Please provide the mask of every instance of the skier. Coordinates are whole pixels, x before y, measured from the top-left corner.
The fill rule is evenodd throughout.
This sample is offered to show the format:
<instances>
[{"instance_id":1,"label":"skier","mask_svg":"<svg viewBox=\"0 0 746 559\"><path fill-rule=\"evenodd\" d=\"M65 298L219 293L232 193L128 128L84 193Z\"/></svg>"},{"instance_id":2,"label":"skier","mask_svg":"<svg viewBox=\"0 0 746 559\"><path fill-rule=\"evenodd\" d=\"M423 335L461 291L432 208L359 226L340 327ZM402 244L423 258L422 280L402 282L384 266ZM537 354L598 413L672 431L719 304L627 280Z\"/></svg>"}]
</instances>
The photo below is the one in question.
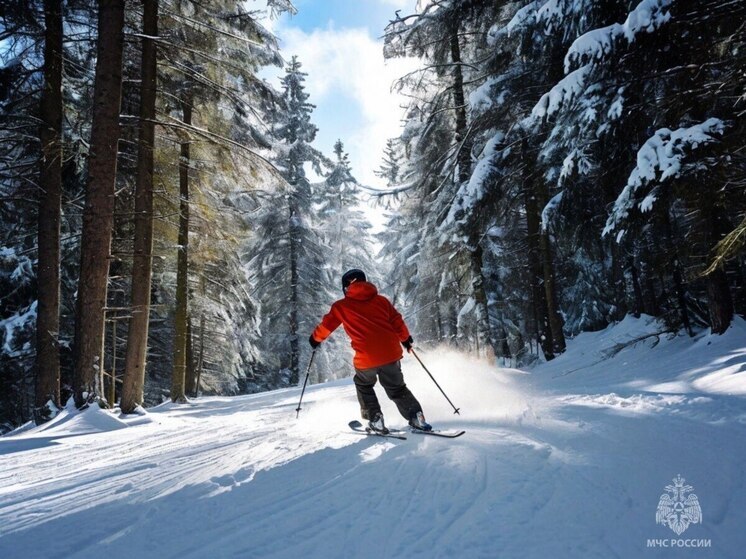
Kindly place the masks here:
<instances>
[{"instance_id":1,"label":"skier","mask_svg":"<svg viewBox=\"0 0 746 559\"><path fill-rule=\"evenodd\" d=\"M309 338L310 345L315 349L341 324L350 338L355 354L353 362L356 372L354 380L363 419L368 420L368 427L374 431L385 434L390 432L385 426L382 412L373 387L379 379L387 395L396 405L399 411L412 428L428 431L433 429L426 421L420 404L405 384L400 364L403 354L400 344L411 352L413 339L401 315L386 298L378 294L377 288L367 281L365 273L359 269L351 269L342 276L343 299L336 301Z\"/></svg>"}]
</instances>

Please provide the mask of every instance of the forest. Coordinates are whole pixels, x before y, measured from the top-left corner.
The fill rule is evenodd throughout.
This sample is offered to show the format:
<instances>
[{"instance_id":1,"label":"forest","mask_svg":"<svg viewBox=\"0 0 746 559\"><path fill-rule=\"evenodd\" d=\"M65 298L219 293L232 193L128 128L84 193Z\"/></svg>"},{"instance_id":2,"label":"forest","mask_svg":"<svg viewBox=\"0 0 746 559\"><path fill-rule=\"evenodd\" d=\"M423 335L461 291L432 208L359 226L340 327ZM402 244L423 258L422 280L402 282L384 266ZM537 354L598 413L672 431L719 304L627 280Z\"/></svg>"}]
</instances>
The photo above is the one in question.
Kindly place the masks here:
<instances>
[{"instance_id":1,"label":"forest","mask_svg":"<svg viewBox=\"0 0 746 559\"><path fill-rule=\"evenodd\" d=\"M125 415L167 400L182 404L197 396L247 394L298 385L312 354L306 338L332 302L342 296L339 276L348 268L362 268L402 312L418 345L447 346L503 365L530 366L562 355L569 338L619 322L628 315L657 317L672 332L725 334L736 315L746 315L746 3L730 0L421 0L413 11L395 11L383 33L382 57L415 59L418 67L391 85L407 99L401 129L392 131L377 172L388 188L375 188L358 182L341 138L331 154L315 148L314 102L307 92L302 53L286 53L266 22L297 10L290 0L268 0L261 4L224 0L6 0L0 12L0 434L31 420L44 424L65 405L119 407ZM351 375L349 342L339 333L326 343L310 373L313 384ZM280 88L261 77L268 67L283 75ZM385 213L383 230L374 232L369 212Z\"/></svg>"}]
</instances>

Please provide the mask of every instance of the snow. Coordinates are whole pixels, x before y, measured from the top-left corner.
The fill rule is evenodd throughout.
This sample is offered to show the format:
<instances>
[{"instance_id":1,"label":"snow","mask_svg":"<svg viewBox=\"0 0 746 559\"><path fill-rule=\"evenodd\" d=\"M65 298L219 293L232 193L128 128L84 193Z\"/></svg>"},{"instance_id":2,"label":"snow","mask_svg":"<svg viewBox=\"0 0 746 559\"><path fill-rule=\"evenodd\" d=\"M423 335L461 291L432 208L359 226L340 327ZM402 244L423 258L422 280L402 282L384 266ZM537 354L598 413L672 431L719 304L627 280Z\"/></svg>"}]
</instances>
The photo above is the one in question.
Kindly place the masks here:
<instances>
[{"instance_id":1,"label":"snow","mask_svg":"<svg viewBox=\"0 0 746 559\"><path fill-rule=\"evenodd\" d=\"M566 0L548 0L536 11L536 20L543 23L549 27L554 20L561 20L565 15L565 10L567 9Z\"/></svg>"},{"instance_id":2,"label":"snow","mask_svg":"<svg viewBox=\"0 0 746 559\"><path fill-rule=\"evenodd\" d=\"M523 28L526 24L531 22L536 16L536 10L542 4L542 0L534 0L516 11L514 15L507 25L503 27L499 25L492 26L488 32L487 41L489 46L495 46L500 37L504 34L510 35L514 32Z\"/></svg>"},{"instance_id":3,"label":"snow","mask_svg":"<svg viewBox=\"0 0 746 559\"><path fill-rule=\"evenodd\" d=\"M572 149L568 155L564 158L563 162L558 180L558 184L561 186L572 174L576 167L576 159L579 155L579 151L576 149Z\"/></svg>"},{"instance_id":4,"label":"snow","mask_svg":"<svg viewBox=\"0 0 746 559\"><path fill-rule=\"evenodd\" d=\"M570 73L561 80L548 92L543 95L532 110L532 117L536 119L540 119L553 114L563 106L569 104L575 99L579 97L586 87L588 78L592 69L592 65L588 64L577 69Z\"/></svg>"},{"instance_id":5,"label":"snow","mask_svg":"<svg viewBox=\"0 0 746 559\"><path fill-rule=\"evenodd\" d=\"M651 33L666 23L671 19L671 13L667 9L673 4L674 0L642 0L630 13L623 24L616 23L609 26L592 30L578 37L571 45L565 57L565 73L570 72L573 66L577 66L602 59L613 51L617 41L622 38L626 39L628 43L632 43L637 35L644 32Z\"/></svg>"},{"instance_id":6,"label":"snow","mask_svg":"<svg viewBox=\"0 0 746 559\"><path fill-rule=\"evenodd\" d=\"M636 165L629 177L626 185L616 200L602 235L607 235L626 219L635 204L636 194L643 186L654 181L660 183L679 176L686 170L685 158L692 151L717 141L727 126L722 120L712 117L703 122L687 127L683 127L673 130L662 128L656 131L643 145L638 151ZM639 204L640 212L646 212L651 210L656 199L656 190L652 191Z\"/></svg>"},{"instance_id":7,"label":"snow","mask_svg":"<svg viewBox=\"0 0 746 559\"><path fill-rule=\"evenodd\" d=\"M2 351L7 355L11 357L18 357L23 351L14 348L15 336L16 332L24 329L35 321L37 317L37 301L33 301L29 306L19 311L0 321L0 329L4 334L2 337Z\"/></svg>"},{"instance_id":8,"label":"snow","mask_svg":"<svg viewBox=\"0 0 746 559\"><path fill-rule=\"evenodd\" d=\"M473 297L469 297L466 302L459 311L457 315L457 322L460 324L465 316L469 315L476 307L476 301Z\"/></svg>"},{"instance_id":9,"label":"snow","mask_svg":"<svg viewBox=\"0 0 746 559\"><path fill-rule=\"evenodd\" d=\"M464 428L468 433L455 441L411 435L406 442L365 437L347 430L346 423L359 415L354 388L349 378L307 388L299 420L295 413L300 390L295 388L248 396L200 398L187 405L165 404L129 418L96 407L80 413L69 407L43 427L26 427L0 439L0 557L78 557L194 558L198 557L319 558L442 557L477 558L676 557L677 550L647 548L648 539L710 540L711 546L691 553L699 557L740 557L746 544L745 475L746 322L739 317L722 337L703 332L693 338L668 333L662 324L644 316L569 340L568 352L529 371L496 368L493 363L450 350L422 349L419 354L463 415L455 417L435 386L409 355L403 360L406 382L422 402L429 421L442 428ZM692 485L702 507L703 519L680 536L655 521L657 500L678 473ZM391 402L381 398L389 427L404 427Z\"/></svg>"},{"instance_id":10,"label":"snow","mask_svg":"<svg viewBox=\"0 0 746 559\"><path fill-rule=\"evenodd\" d=\"M493 88L504 81L504 76L490 78L481 85L468 94L468 103L474 115L482 114L494 106L495 108L504 105L506 98L506 91L501 90L495 98Z\"/></svg>"},{"instance_id":11,"label":"snow","mask_svg":"<svg viewBox=\"0 0 746 559\"><path fill-rule=\"evenodd\" d=\"M480 155L479 161L475 166L468 182L461 185L457 194L457 199L452 205L446 218L441 226L441 231L445 231L454 223L464 218L464 212L471 212L481 201L487 191L485 186L489 177L496 170L496 162L502 154L498 148L505 141L505 134L499 130L487 141Z\"/></svg>"},{"instance_id":12,"label":"snow","mask_svg":"<svg viewBox=\"0 0 746 559\"><path fill-rule=\"evenodd\" d=\"M616 97L610 106L607 112L607 117L611 120L618 120L622 116L624 105L624 99L623 95L625 87L619 87Z\"/></svg>"},{"instance_id":13,"label":"snow","mask_svg":"<svg viewBox=\"0 0 746 559\"><path fill-rule=\"evenodd\" d=\"M554 214L556 211L562 199L564 191L561 191L552 197L543 209L541 215L541 228L542 232L546 232Z\"/></svg>"},{"instance_id":14,"label":"snow","mask_svg":"<svg viewBox=\"0 0 746 559\"><path fill-rule=\"evenodd\" d=\"M533 125L537 121L552 115L562 108L568 106L580 97L594 92L594 86L589 86L588 82L596 64L611 53L620 40L626 40L630 45L640 33L651 33L670 21L671 15L668 9L675 0L641 0L622 24L617 23L601 28L591 30L576 38L567 51L564 62L565 77L540 98L532 111ZM548 27L555 19L562 19L566 4L565 0L549 0L539 8L535 15L537 21L544 22ZM610 120L618 119L623 108L621 90L606 114ZM597 116L594 108L586 107L583 117L587 122L594 122ZM598 129L599 135L605 133L606 127L602 126ZM579 13L583 13L579 2L574 8ZM529 15L521 14L524 19Z\"/></svg>"}]
</instances>

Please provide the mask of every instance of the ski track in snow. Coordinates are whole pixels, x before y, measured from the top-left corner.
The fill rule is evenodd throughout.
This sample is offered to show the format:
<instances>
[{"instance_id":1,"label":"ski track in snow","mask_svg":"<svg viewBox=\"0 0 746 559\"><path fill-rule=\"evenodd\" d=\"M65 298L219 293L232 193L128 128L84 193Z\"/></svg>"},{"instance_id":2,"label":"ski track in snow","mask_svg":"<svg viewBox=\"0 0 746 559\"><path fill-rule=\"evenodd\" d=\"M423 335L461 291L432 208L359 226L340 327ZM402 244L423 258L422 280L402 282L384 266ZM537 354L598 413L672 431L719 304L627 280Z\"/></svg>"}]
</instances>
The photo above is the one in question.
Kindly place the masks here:
<instances>
[{"instance_id":1,"label":"ski track in snow","mask_svg":"<svg viewBox=\"0 0 746 559\"><path fill-rule=\"evenodd\" d=\"M422 352L425 362L463 414L456 417L419 366L405 357L405 378L424 406L428 419L440 428L466 428L466 436L453 440L411 435L406 441L361 436L348 430L346 423L359 413L350 379L309 387L299 420L295 418L298 388L232 398L201 398L185 406L163 405L126 420L104 410L65 411L51 423L0 438L0 558L89 557L92 552L108 557L330 558L655 557L741 557L746 544L744 471L746 326L740 318L725 336L648 336L660 326L645 318L627 320L605 331L577 336L566 354L529 372L505 369L449 351ZM655 523L656 506L665 486L679 473L693 486L702 507L703 523L691 526L680 538L712 539L711 549L646 549L646 539L676 537L672 531ZM404 427L393 405L380 398L390 427Z\"/></svg>"}]
</instances>

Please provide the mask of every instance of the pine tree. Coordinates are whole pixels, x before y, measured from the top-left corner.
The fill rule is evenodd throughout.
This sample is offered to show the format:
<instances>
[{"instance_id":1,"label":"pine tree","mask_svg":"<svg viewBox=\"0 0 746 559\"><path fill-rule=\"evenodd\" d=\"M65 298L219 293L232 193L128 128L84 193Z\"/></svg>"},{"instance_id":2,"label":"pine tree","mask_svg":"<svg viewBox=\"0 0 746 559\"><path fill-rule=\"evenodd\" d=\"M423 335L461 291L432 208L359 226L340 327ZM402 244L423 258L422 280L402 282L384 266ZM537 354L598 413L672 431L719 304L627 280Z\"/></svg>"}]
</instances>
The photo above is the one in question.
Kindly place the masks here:
<instances>
[{"instance_id":1,"label":"pine tree","mask_svg":"<svg viewBox=\"0 0 746 559\"><path fill-rule=\"evenodd\" d=\"M329 168L330 162L311 146L318 129L310 120L314 106L309 103L304 84L306 74L301 71L301 65L295 55L288 64L282 83L282 104L276 108L273 130L276 156L275 162L285 181L261 200L261 215L258 221L259 237L250 252L252 256L249 266L254 271L258 297L262 307L262 333L265 346L264 353L273 366L282 371L283 382L287 385L296 385L300 377L300 363L308 353L306 339L332 299L326 249L316 223L311 186L305 171L305 164L311 164L319 174L323 165Z\"/></svg>"},{"instance_id":2,"label":"pine tree","mask_svg":"<svg viewBox=\"0 0 746 559\"><path fill-rule=\"evenodd\" d=\"M740 136L733 111L720 97L740 82L721 53L741 46L744 36L732 26L734 13L724 1L689 2L557 2L540 0L520 3L440 2L424 4L418 13L396 17L386 31L385 56L420 56L423 65L398 83L412 98L401 140L404 159L396 191L408 195L399 210L425 234L386 239L386 257L392 258L405 247L418 272L402 279L403 264L398 265L398 292L414 306L420 330L435 341L449 337L454 319L446 301L463 297L463 275L478 279L455 319L462 336L476 310L480 288L485 296L491 341L496 353L530 359L534 340L548 359L564 350L564 333L604 327L630 310L649 312L686 331L707 320L715 333L727 329L734 307L743 306L742 259L735 250L708 270L705 256L716 246L739 246L727 237L739 221L743 200L734 195L740 158L733 149ZM444 263L439 254L477 247ZM686 37L710 36L706 44L697 45ZM656 149L664 149L672 156L659 159ZM461 148L470 142L471 161ZM619 176L630 178L621 187Z\"/></svg>"},{"instance_id":3,"label":"pine tree","mask_svg":"<svg viewBox=\"0 0 746 559\"><path fill-rule=\"evenodd\" d=\"M98 39L93 118L88 163L88 176L81 243L80 275L78 289L75 338L75 369L74 386L76 405L81 406L103 397L103 357L102 352L107 300L107 285L110 260L119 134L119 121L122 81L122 59L124 32L124 0L100 0L98 18Z\"/></svg>"},{"instance_id":4,"label":"pine tree","mask_svg":"<svg viewBox=\"0 0 746 559\"><path fill-rule=\"evenodd\" d=\"M37 336L36 359L36 422L45 421L54 410L49 407L60 407L59 315L60 309L60 231L62 188L62 131L63 109L62 85L63 65L63 27L62 4L59 0L45 0L44 7L45 27L44 50L44 87L41 100L41 117L40 138L42 154L39 181L41 196L38 214L38 263L37 280L39 293L36 330Z\"/></svg>"},{"instance_id":5,"label":"pine tree","mask_svg":"<svg viewBox=\"0 0 746 559\"><path fill-rule=\"evenodd\" d=\"M475 44L468 29L470 25L479 25L485 13L492 9L480 2L444 2L425 6L422 12L392 21L386 31L385 56L417 56L423 59L423 68L400 81L400 87L407 88L414 99L408 115L410 122L402 139L409 156L414 161L415 190L424 198L427 214L422 216L426 233L423 247L431 247L433 252L464 251L467 255L470 288L469 311L473 311L475 330L472 337L477 351L486 345L496 348L490 323L483 262L483 241L485 230L480 222L462 223L459 232L446 231L453 222L443 223L460 185L467 185L472 172L472 149L473 141L466 100L468 93L465 85L470 79L468 58L476 53ZM436 310L441 311L445 304L439 282L433 283L431 289L424 289L429 282L419 283L423 298L431 298ZM437 339L443 332L441 313L437 311L431 331ZM423 253L424 260L437 266L440 260L436 255ZM461 276L460 272L452 271L455 276Z\"/></svg>"},{"instance_id":6,"label":"pine tree","mask_svg":"<svg viewBox=\"0 0 746 559\"><path fill-rule=\"evenodd\" d=\"M401 170L401 159L397 151L397 140L393 138L388 138L386 145L382 163L378 171L375 171L375 175L385 180L388 187L399 185Z\"/></svg>"},{"instance_id":7,"label":"pine tree","mask_svg":"<svg viewBox=\"0 0 746 559\"><path fill-rule=\"evenodd\" d=\"M138 146L137 179L135 194L135 206L134 249L131 292L131 309L132 317L129 322L125 367L120 407L123 413L131 413L136 407L144 402L144 384L149 326L153 248L153 185L157 76L157 62L156 39L158 35L158 0L144 0L143 5L143 34L141 70L140 115Z\"/></svg>"},{"instance_id":8,"label":"pine tree","mask_svg":"<svg viewBox=\"0 0 746 559\"><path fill-rule=\"evenodd\" d=\"M374 277L376 268L370 251L371 243L370 233L371 225L360 208L360 187L358 181L353 177L348 157L342 143L339 139L334 146L334 153L336 157L331 170L322 183L314 185L315 199L319 207L317 211L325 242L330 252L328 264L331 270L336 270L340 275L349 269L358 268L369 271Z\"/></svg>"},{"instance_id":9,"label":"pine tree","mask_svg":"<svg viewBox=\"0 0 746 559\"><path fill-rule=\"evenodd\" d=\"M40 82L33 80L35 66L41 66L43 59L40 50L43 45L44 30L39 25L43 20L37 11L39 3L14 3L2 8L2 29L11 40L5 40L0 77L0 192L4 202L0 205L0 318L0 434L19 424L31 420L34 407L34 342L38 303L35 290L35 260L38 192L31 177L35 177L42 155L39 143L31 140L40 137L38 114Z\"/></svg>"},{"instance_id":10,"label":"pine tree","mask_svg":"<svg viewBox=\"0 0 746 559\"><path fill-rule=\"evenodd\" d=\"M256 358L255 331L258 309L250 292L246 272L239 257L254 224L245 221L240 201L248 191L262 187L270 166L259 153L270 146L266 136L266 108L276 93L255 75L262 66L280 64L276 38L260 25L259 14L233 2L218 1L179 4L178 9L162 11L159 46L159 87L164 91L157 104L158 125L168 134L157 150L155 181L167 188L155 199L155 254L165 256L165 260L155 259L152 293L159 304L151 317L154 328L149 342L153 349L148 367L150 388L144 395L150 402L159 400L164 391L178 400L197 393L231 393L237 391L239 378L252 374L252 362ZM270 8L282 9L284 2L271 2Z\"/></svg>"}]
</instances>

